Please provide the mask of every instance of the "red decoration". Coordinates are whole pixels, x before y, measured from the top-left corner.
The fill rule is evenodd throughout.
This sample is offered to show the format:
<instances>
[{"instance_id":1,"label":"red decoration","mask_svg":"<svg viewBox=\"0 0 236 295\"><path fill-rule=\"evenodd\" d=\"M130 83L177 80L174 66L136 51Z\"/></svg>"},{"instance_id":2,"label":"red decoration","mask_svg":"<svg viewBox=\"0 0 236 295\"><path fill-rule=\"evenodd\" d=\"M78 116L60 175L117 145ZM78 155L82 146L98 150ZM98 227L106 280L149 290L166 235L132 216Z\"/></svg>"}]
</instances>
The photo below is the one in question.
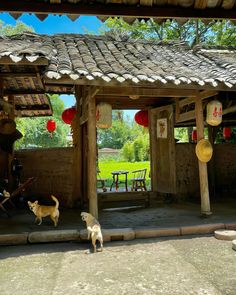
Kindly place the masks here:
<instances>
[{"instance_id":1,"label":"red decoration","mask_svg":"<svg viewBox=\"0 0 236 295\"><path fill-rule=\"evenodd\" d=\"M46 126L46 127L49 133L50 132L51 133L50 136L52 139L52 133L55 131L56 127L56 122L53 120L48 120Z\"/></svg>"},{"instance_id":2,"label":"red decoration","mask_svg":"<svg viewBox=\"0 0 236 295\"><path fill-rule=\"evenodd\" d=\"M192 141L195 142L197 141L197 130L195 129L193 130L192 131L192 135L191 133Z\"/></svg>"},{"instance_id":3,"label":"red decoration","mask_svg":"<svg viewBox=\"0 0 236 295\"><path fill-rule=\"evenodd\" d=\"M75 107L70 107L72 108L65 109L62 114L62 120L65 122L63 123L70 124L71 124L77 112Z\"/></svg>"},{"instance_id":4,"label":"red decoration","mask_svg":"<svg viewBox=\"0 0 236 295\"><path fill-rule=\"evenodd\" d=\"M145 127L148 127L148 111L144 110L140 110L142 111L139 111L136 113L134 118L137 124L141 125Z\"/></svg>"},{"instance_id":5,"label":"red decoration","mask_svg":"<svg viewBox=\"0 0 236 295\"><path fill-rule=\"evenodd\" d=\"M223 136L225 140L229 140L231 136L231 128L227 127L224 127L223 130Z\"/></svg>"}]
</instances>

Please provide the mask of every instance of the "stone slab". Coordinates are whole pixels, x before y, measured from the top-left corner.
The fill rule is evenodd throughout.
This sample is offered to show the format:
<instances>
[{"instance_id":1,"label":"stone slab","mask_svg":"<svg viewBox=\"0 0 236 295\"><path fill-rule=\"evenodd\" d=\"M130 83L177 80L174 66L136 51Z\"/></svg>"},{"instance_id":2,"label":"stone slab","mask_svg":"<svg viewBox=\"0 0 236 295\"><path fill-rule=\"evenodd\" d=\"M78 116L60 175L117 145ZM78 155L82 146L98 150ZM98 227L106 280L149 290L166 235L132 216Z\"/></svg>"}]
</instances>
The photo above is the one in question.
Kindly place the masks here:
<instances>
[{"instance_id":1,"label":"stone slab","mask_svg":"<svg viewBox=\"0 0 236 295\"><path fill-rule=\"evenodd\" d=\"M135 233L133 229L131 228L117 228L113 229L104 229L102 230L103 238L104 242L106 242L114 240L131 240L135 239ZM88 236L87 231L86 229L80 231L80 239L83 240L88 240Z\"/></svg>"},{"instance_id":2,"label":"stone slab","mask_svg":"<svg viewBox=\"0 0 236 295\"><path fill-rule=\"evenodd\" d=\"M171 236L179 236L180 234L180 230L178 227L162 228L158 228L152 227L154 228L150 228L146 227L148 228L135 228L134 230L136 239L137 238L150 238L154 237Z\"/></svg>"},{"instance_id":3,"label":"stone slab","mask_svg":"<svg viewBox=\"0 0 236 295\"><path fill-rule=\"evenodd\" d=\"M23 233L17 234L6 234L0 235L0 245L20 245L27 244L28 236L29 233L27 232Z\"/></svg>"},{"instance_id":4,"label":"stone slab","mask_svg":"<svg viewBox=\"0 0 236 295\"><path fill-rule=\"evenodd\" d=\"M29 234L28 238L28 242L31 243L35 243L54 242L72 241L76 241L79 240L79 231L77 230L53 230L51 231L33 232Z\"/></svg>"},{"instance_id":5,"label":"stone slab","mask_svg":"<svg viewBox=\"0 0 236 295\"><path fill-rule=\"evenodd\" d=\"M215 238L222 240L227 240L231 241L236 239L236 231L234 230L216 230L215 233Z\"/></svg>"},{"instance_id":6,"label":"stone slab","mask_svg":"<svg viewBox=\"0 0 236 295\"><path fill-rule=\"evenodd\" d=\"M236 239L232 241L232 249L236 251Z\"/></svg>"},{"instance_id":7,"label":"stone slab","mask_svg":"<svg viewBox=\"0 0 236 295\"><path fill-rule=\"evenodd\" d=\"M236 223L226 223L225 225L225 229L232 230L236 230Z\"/></svg>"},{"instance_id":8,"label":"stone slab","mask_svg":"<svg viewBox=\"0 0 236 295\"><path fill-rule=\"evenodd\" d=\"M219 223L215 224L205 224L197 225L187 226L183 226L180 228L181 234L182 235L188 235L203 234L207 234L214 233L215 230L220 229L224 229L225 227L226 226L222 223Z\"/></svg>"}]
</instances>

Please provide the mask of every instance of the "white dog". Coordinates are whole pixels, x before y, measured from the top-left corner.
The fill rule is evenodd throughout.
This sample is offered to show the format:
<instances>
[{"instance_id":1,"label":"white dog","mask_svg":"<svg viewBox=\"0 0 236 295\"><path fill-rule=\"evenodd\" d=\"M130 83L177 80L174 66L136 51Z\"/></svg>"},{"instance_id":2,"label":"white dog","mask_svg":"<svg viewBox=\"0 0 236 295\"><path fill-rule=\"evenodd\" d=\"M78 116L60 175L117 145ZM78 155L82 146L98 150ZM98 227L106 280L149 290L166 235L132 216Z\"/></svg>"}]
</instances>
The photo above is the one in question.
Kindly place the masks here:
<instances>
[{"instance_id":1,"label":"white dog","mask_svg":"<svg viewBox=\"0 0 236 295\"><path fill-rule=\"evenodd\" d=\"M92 244L94 248L94 254L96 251L96 241L97 239L100 243L101 251L103 251L103 238L101 230L101 227L99 223L94 216L86 212L82 212L81 214L82 220L86 222L86 225L88 233L88 239L90 239L90 234L91 236Z\"/></svg>"}]
</instances>

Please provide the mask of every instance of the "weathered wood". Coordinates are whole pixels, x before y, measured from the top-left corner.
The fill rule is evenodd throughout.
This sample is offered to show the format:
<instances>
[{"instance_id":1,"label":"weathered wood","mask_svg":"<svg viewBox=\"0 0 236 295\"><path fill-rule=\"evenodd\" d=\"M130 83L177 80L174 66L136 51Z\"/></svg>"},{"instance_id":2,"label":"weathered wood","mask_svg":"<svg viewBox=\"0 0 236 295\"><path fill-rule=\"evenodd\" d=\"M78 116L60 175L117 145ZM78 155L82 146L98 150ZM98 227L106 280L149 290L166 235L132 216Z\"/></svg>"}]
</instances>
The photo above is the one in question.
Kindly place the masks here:
<instances>
[{"instance_id":1,"label":"weathered wood","mask_svg":"<svg viewBox=\"0 0 236 295\"><path fill-rule=\"evenodd\" d=\"M210 192L214 199L215 195L215 164L214 166L215 158L215 154L213 153L212 157L208 165L209 179L209 184ZM208 125L208 138L214 150L214 130L212 126Z\"/></svg>"},{"instance_id":2,"label":"weathered wood","mask_svg":"<svg viewBox=\"0 0 236 295\"><path fill-rule=\"evenodd\" d=\"M177 86L173 83L168 83L164 84L157 81L153 83L146 81L141 81L138 83L138 87L146 87L166 89L172 89L185 90L186 92L191 91L197 90L199 91L203 90L222 91L235 91L236 89L236 85L234 85L230 88L225 85L224 83L220 83L215 87L209 84L205 84L204 86L193 84L188 84L186 90L186 84L184 83ZM96 80L98 79L91 80L85 79L87 78L83 78L76 80L74 80L68 77L65 77L58 79L53 80L45 77L44 80L46 85L47 83L51 85L55 84L57 85L61 84L62 85L84 85L105 87L120 86L120 82L116 81L118 80L113 80L109 82L109 83L102 80ZM125 87L130 87L134 86L134 82L128 80L121 83ZM193 96L192 91L190 95L188 96ZM179 97L179 95L176 96ZM185 96L184 94L183 97Z\"/></svg>"},{"instance_id":3,"label":"weathered wood","mask_svg":"<svg viewBox=\"0 0 236 295\"><path fill-rule=\"evenodd\" d=\"M202 162L198 159L199 173L200 184L201 202L201 213L204 215L211 215L210 202L209 193L208 182L207 163ZM204 119L203 112L202 101L200 98L196 98L195 105L196 117L197 137L197 141L199 141L204 138Z\"/></svg>"},{"instance_id":4,"label":"weathered wood","mask_svg":"<svg viewBox=\"0 0 236 295\"><path fill-rule=\"evenodd\" d=\"M223 109L222 114L223 115L227 115L225 114L236 112L236 105L234 105L225 109Z\"/></svg>"},{"instance_id":5,"label":"weathered wood","mask_svg":"<svg viewBox=\"0 0 236 295\"><path fill-rule=\"evenodd\" d=\"M106 5L98 3L94 3L91 5L84 3L75 4L67 2L62 2L58 4L51 5L50 3L46 2L43 3L39 2L23 0L22 1L14 0L8 1L4 0L0 0L0 11L5 12L7 11L11 13L21 13L28 12L38 14L72 14L79 15L112 16L147 18L158 17L166 19L167 18L172 19L176 17L181 18L187 18L196 19L200 18L207 19L229 19L236 20L236 13L234 9L223 9L220 7L214 8L197 9L174 6L151 6L153 7L145 6L125 5L120 4L118 8L116 4L110 3Z\"/></svg>"},{"instance_id":6,"label":"weathered wood","mask_svg":"<svg viewBox=\"0 0 236 295\"><path fill-rule=\"evenodd\" d=\"M182 113L180 113L178 117L178 120L176 120L177 123L182 122L193 120L195 117L195 110L193 110L188 112Z\"/></svg>"},{"instance_id":7,"label":"weathered wood","mask_svg":"<svg viewBox=\"0 0 236 295\"><path fill-rule=\"evenodd\" d=\"M151 148L152 160L156 161L152 165L152 178L155 182L156 177L155 189L153 186L153 190L160 192L167 193L176 193L176 177L175 154L174 127L173 105L167 105L162 107L156 108L151 110L151 123L152 127L151 136L151 141L155 143ZM166 137L157 137L157 124L159 119L166 119L166 129L167 133Z\"/></svg>"},{"instance_id":8,"label":"weathered wood","mask_svg":"<svg viewBox=\"0 0 236 295\"><path fill-rule=\"evenodd\" d=\"M88 166L88 172L87 176L88 182L88 188L89 208L89 212L96 218L98 218L98 212L97 191L97 169L96 164L97 152L96 131L96 104L95 97L90 97L89 101L88 102L88 123L87 121L88 129L88 160L87 158Z\"/></svg>"},{"instance_id":9,"label":"weathered wood","mask_svg":"<svg viewBox=\"0 0 236 295\"><path fill-rule=\"evenodd\" d=\"M152 191L155 191L155 193L158 189L156 173L157 169L157 145L156 126L156 116L151 109L150 111L149 109L149 123L150 143L150 153L151 175L151 185Z\"/></svg>"},{"instance_id":10,"label":"weathered wood","mask_svg":"<svg viewBox=\"0 0 236 295\"><path fill-rule=\"evenodd\" d=\"M70 204L72 206L76 203L80 202L81 207L83 206L82 201L83 201L82 190L82 182L84 181L82 171L82 127L80 126L78 116L76 116L73 120L71 125L73 134L72 133L73 143L73 164L72 168L73 186L72 198ZM75 90L75 94L77 105L77 112L81 111L78 109L80 105L79 102L81 95L81 93L80 88L76 87Z\"/></svg>"},{"instance_id":11,"label":"weathered wood","mask_svg":"<svg viewBox=\"0 0 236 295\"><path fill-rule=\"evenodd\" d=\"M134 96L143 97L141 96L150 97L166 97L170 98L175 97L180 97L193 96L196 91L185 89L167 89L138 87L122 87L124 86L116 87L112 86L110 87L100 87L99 91L98 96L113 96L111 95L120 96Z\"/></svg>"}]
</instances>

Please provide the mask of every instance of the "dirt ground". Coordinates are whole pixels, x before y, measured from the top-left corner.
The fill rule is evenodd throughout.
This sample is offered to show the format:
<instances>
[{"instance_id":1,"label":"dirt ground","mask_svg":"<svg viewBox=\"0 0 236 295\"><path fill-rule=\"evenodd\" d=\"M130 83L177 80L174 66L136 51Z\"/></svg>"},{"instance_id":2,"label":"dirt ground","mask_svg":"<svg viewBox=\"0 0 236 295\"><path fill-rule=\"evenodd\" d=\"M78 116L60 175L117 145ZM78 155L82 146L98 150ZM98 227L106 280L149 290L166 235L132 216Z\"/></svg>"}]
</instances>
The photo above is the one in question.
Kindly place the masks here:
<instances>
[{"instance_id":1,"label":"dirt ground","mask_svg":"<svg viewBox=\"0 0 236 295\"><path fill-rule=\"evenodd\" d=\"M232 250L231 242L218 240L211 236L190 236L177 238L135 240L128 242L116 242L106 243L104 251L94 254L86 254L86 249L90 248L90 244L72 243L61 243L0 247L0 295L36 295L41 294L54 295L65 294L69 295L112 294L129 294L133 295L144 294L187 295L196 294L219 295L236 294L236 251Z\"/></svg>"}]
</instances>

